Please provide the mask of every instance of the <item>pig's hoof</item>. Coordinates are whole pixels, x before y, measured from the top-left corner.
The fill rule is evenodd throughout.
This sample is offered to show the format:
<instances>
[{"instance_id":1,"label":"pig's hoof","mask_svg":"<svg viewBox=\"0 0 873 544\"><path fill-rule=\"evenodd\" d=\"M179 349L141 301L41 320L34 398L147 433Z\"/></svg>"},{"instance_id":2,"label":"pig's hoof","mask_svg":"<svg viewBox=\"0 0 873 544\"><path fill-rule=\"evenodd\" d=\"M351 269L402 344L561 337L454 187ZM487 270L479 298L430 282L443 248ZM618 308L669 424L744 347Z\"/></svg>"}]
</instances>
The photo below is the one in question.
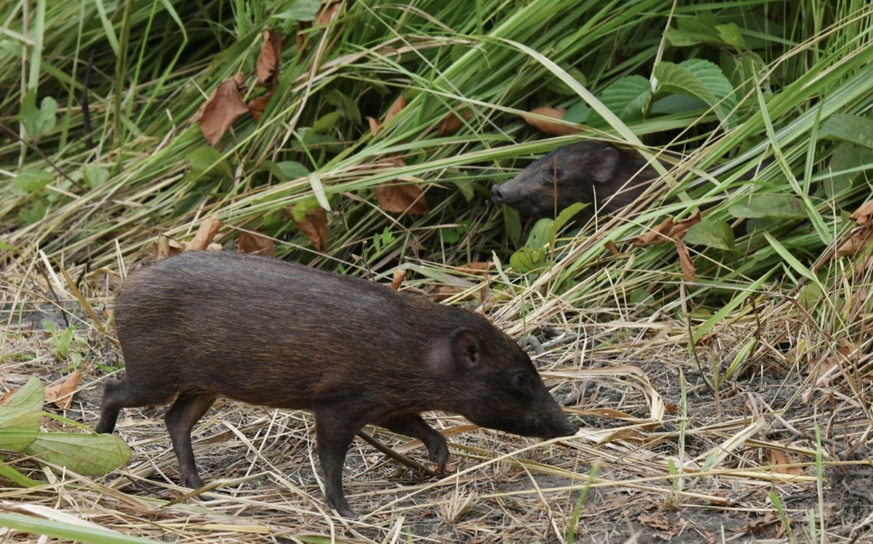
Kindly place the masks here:
<instances>
[{"instance_id":1,"label":"pig's hoof","mask_svg":"<svg viewBox=\"0 0 873 544\"><path fill-rule=\"evenodd\" d=\"M341 517L348 519L353 519L357 518L356 512L347 504L339 506L335 506L334 509L339 513Z\"/></svg>"},{"instance_id":2,"label":"pig's hoof","mask_svg":"<svg viewBox=\"0 0 873 544\"><path fill-rule=\"evenodd\" d=\"M445 440L443 440L435 444L429 450L429 456L430 460L438 465L439 473L445 473L445 469L449 458L449 451L448 446Z\"/></svg>"}]
</instances>

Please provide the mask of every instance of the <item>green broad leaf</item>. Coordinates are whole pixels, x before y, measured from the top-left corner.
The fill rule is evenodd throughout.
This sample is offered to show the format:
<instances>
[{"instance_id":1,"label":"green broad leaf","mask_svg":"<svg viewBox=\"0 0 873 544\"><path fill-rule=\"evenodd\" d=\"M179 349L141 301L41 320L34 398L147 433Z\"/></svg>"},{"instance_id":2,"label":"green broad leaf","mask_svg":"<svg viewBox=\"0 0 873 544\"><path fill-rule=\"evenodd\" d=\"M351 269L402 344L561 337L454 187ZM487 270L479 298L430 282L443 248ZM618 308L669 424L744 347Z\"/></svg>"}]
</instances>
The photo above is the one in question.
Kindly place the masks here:
<instances>
[{"instance_id":1,"label":"green broad leaf","mask_svg":"<svg viewBox=\"0 0 873 544\"><path fill-rule=\"evenodd\" d=\"M822 181L828 200L851 186L853 182L860 174L859 168L873 168L873 151L863 147L847 142L843 142L836 147L828 164L828 169L831 173L831 177Z\"/></svg>"},{"instance_id":2,"label":"green broad leaf","mask_svg":"<svg viewBox=\"0 0 873 544\"><path fill-rule=\"evenodd\" d=\"M675 94L671 94L654 102L649 111L654 114L675 114L698 110L707 109L708 105L704 101L694 97Z\"/></svg>"},{"instance_id":3,"label":"green broad leaf","mask_svg":"<svg viewBox=\"0 0 873 544\"><path fill-rule=\"evenodd\" d=\"M268 160L263 160L258 167L258 172L266 172L271 174L277 178L281 182L285 182L288 180L281 168L274 161Z\"/></svg>"},{"instance_id":4,"label":"green broad leaf","mask_svg":"<svg viewBox=\"0 0 873 544\"><path fill-rule=\"evenodd\" d=\"M450 244L454 244L458 242L461 237L459 233L454 229L452 228L445 228L439 230L441 238L443 243Z\"/></svg>"},{"instance_id":5,"label":"green broad leaf","mask_svg":"<svg viewBox=\"0 0 873 544\"><path fill-rule=\"evenodd\" d=\"M196 181L223 179L229 180L233 178L233 170L229 163L223 158L220 152L210 146L204 146L196 149L187 155L187 159L190 165L190 170L188 174L191 180Z\"/></svg>"},{"instance_id":6,"label":"green broad leaf","mask_svg":"<svg viewBox=\"0 0 873 544\"><path fill-rule=\"evenodd\" d=\"M655 67L654 74L658 81L658 93L666 92L694 97L704 101L713 108L719 119L725 121L728 129L733 128L736 124L736 115L730 113L736 105L736 97L732 94L734 88L718 66L706 60L700 59L691 59L678 64L667 62L662 62Z\"/></svg>"},{"instance_id":7,"label":"green broad leaf","mask_svg":"<svg viewBox=\"0 0 873 544\"><path fill-rule=\"evenodd\" d=\"M449 180L458 188L465 200L465 201L470 202L475 195L475 190L474 183L469 179L464 179L463 178L459 179Z\"/></svg>"},{"instance_id":8,"label":"green broad leaf","mask_svg":"<svg viewBox=\"0 0 873 544\"><path fill-rule=\"evenodd\" d=\"M18 116L19 122L23 125L30 140L36 142L45 134L55 127L56 122L57 102L51 97L44 97L39 108L36 105L36 89L32 89L24 97Z\"/></svg>"},{"instance_id":9,"label":"green broad leaf","mask_svg":"<svg viewBox=\"0 0 873 544\"><path fill-rule=\"evenodd\" d=\"M316 120L311 128L312 131L323 132L333 128L336 124L343 116L342 112L338 111L334 111L326 114Z\"/></svg>"},{"instance_id":10,"label":"green broad leaf","mask_svg":"<svg viewBox=\"0 0 873 544\"><path fill-rule=\"evenodd\" d=\"M300 21L314 21L318 10L321 4L321 0L297 0L287 9L280 13L271 15L273 18Z\"/></svg>"},{"instance_id":11,"label":"green broad leaf","mask_svg":"<svg viewBox=\"0 0 873 544\"><path fill-rule=\"evenodd\" d=\"M548 218L542 218L535 223L529 235L525 245L529 248L540 249L550 244L554 235L554 230L555 220Z\"/></svg>"},{"instance_id":12,"label":"green broad leaf","mask_svg":"<svg viewBox=\"0 0 873 544\"><path fill-rule=\"evenodd\" d=\"M54 177L52 174L41 170L29 169L20 172L14 179L12 183L13 188L24 193L35 193L40 191L53 181Z\"/></svg>"},{"instance_id":13,"label":"green broad leaf","mask_svg":"<svg viewBox=\"0 0 873 544\"><path fill-rule=\"evenodd\" d=\"M44 401L44 390L39 378L33 377L4 404L0 406L0 448L12 451L21 451L33 442L33 438L25 437L12 438L3 436L3 431L35 432L39 431Z\"/></svg>"},{"instance_id":14,"label":"green broad leaf","mask_svg":"<svg viewBox=\"0 0 873 544\"><path fill-rule=\"evenodd\" d=\"M873 149L873 120L865 117L849 114L834 114L827 119L821 126L818 132L818 137L822 139L841 140L865 147L869 149Z\"/></svg>"},{"instance_id":15,"label":"green broad leaf","mask_svg":"<svg viewBox=\"0 0 873 544\"><path fill-rule=\"evenodd\" d=\"M739 27L734 23L730 23L726 24L718 25L715 28L723 42L733 47L738 51L744 51L748 48Z\"/></svg>"},{"instance_id":16,"label":"green broad leaf","mask_svg":"<svg viewBox=\"0 0 873 544\"><path fill-rule=\"evenodd\" d=\"M321 207L317 199L313 198L308 198L293 205L292 212L293 217L296 222L302 222L305 218L306 213Z\"/></svg>"},{"instance_id":17,"label":"green broad leaf","mask_svg":"<svg viewBox=\"0 0 873 544\"><path fill-rule=\"evenodd\" d=\"M83 169L83 178L87 186L92 189L97 188L108 180L110 175L109 171L104 168L97 166L85 166Z\"/></svg>"},{"instance_id":18,"label":"green broad leaf","mask_svg":"<svg viewBox=\"0 0 873 544\"><path fill-rule=\"evenodd\" d=\"M17 215L18 221L26 225L31 225L40 221L45 217L48 210L47 205L45 200L41 198L36 198L30 206L21 209Z\"/></svg>"},{"instance_id":19,"label":"green broad leaf","mask_svg":"<svg viewBox=\"0 0 873 544\"><path fill-rule=\"evenodd\" d=\"M648 305L654 303L654 297L649 291L642 287L638 287L631 292L630 297L630 301L632 304L643 305Z\"/></svg>"},{"instance_id":20,"label":"green broad leaf","mask_svg":"<svg viewBox=\"0 0 873 544\"><path fill-rule=\"evenodd\" d=\"M294 161L284 161L277 163L277 166L286 180L291 180L308 177L310 173L308 169L301 163Z\"/></svg>"},{"instance_id":21,"label":"green broad leaf","mask_svg":"<svg viewBox=\"0 0 873 544\"><path fill-rule=\"evenodd\" d=\"M604 89L598 97L603 104L620 119L624 121L636 121L642 119L647 103L652 98L651 85L648 79L634 75L624 77L617 80ZM597 127L606 126L606 121L599 114L595 114L590 117L588 124Z\"/></svg>"},{"instance_id":22,"label":"green broad leaf","mask_svg":"<svg viewBox=\"0 0 873 544\"><path fill-rule=\"evenodd\" d=\"M561 231L562 228L580 212L590 204L588 203L577 202L562 210L559 214L555 221L550 238Z\"/></svg>"},{"instance_id":23,"label":"green broad leaf","mask_svg":"<svg viewBox=\"0 0 873 544\"><path fill-rule=\"evenodd\" d=\"M562 120L578 124L584 123L588 117L591 111L590 107L583 101L580 101L566 110L566 111L562 117Z\"/></svg>"},{"instance_id":24,"label":"green broad leaf","mask_svg":"<svg viewBox=\"0 0 873 544\"><path fill-rule=\"evenodd\" d=\"M721 45L722 39L716 28L718 21L711 12L706 11L699 14L694 17L680 17L676 19L678 27L678 29L669 29L665 32L665 36L671 43L674 47L682 47L696 45L702 43L714 45Z\"/></svg>"},{"instance_id":25,"label":"green broad leaf","mask_svg":"<svg viewBox=\"0 0 873 544\"><path fill-rule=\"evenodd\" d=\"M504 204L502 207L502 214L506 231L513 245L517 247L519 244L522 232L521 220L518 211Z\"/></svg>"},{"instance_id":26,"label":"green broad leaf","mask_svg":"<svg viewBox=\"0 0 873 544\"><path fill-rule=\"evenodd\" d=\"M749 201L731 206L728 211L734 216L740 218L806 218L807 214L800 199L791 195L777 194L765 194L761 195L753 195Z\"/></svg>"},{"instance_id":27,"label":"green broad leaf","mask_svg":"<svg viewBox=\"0 0 873 544\"><path fill-rule=\"evenodd\" d=\"M0 250L5 251L15 251L15 248L9 244L0 240Z\"/></svg>"},{"instance_id":28,"label":"green broad leaf","mask_svg":"<svg viewBox=\"0 0 873 544\"><path fill-rule=\"evenodd\" d=\"M639 120L643 118L644 110L652 94L651 84L649 80L641 76L633 75L620 78L605 88L600 97L601 101L622 120L628 121Z\"/></svg>"},{"instance_id":29,"label":"green broad leaf","mask_svg":"<svg viewBox=\"0 0 873 544\"><path fill-rule=\"evenodd\" d=\"M734 250L734 234L729 224L725 221L716 221L702 220L689 228L683 239L686 243L696 245L702 245L723 250Z\"/></svg>"},{"instance_id":30,"label":"green broad leaf","mask_svg":"<svg viewBox=\"0 0 873 544\"><path fill-rule=\"evenodd\" d=\"M511 255L509 264L516 273L525 274L544 267L547 263L546 254L545 250L541 249L534 249L530 247L523 247Z\"/></svg>"},{"instance_id":31,"label":"green broad leaf","mask_svg":"<svg viewBox=\"0 0 873 544\"><path fill-rule=\"evenodd\" d=\"M66 467L79 474L92 476L103 475L127 463L130 457L130 449L124 441L114 435L102 434L39 433L35 440L25 448L24 452L46 462Z\"/></svg>"},{"instance_id":32,"label":"green broad leaf","mask_svg":"<svg viewBox=\"0 0 873 544\"><path fill-rule=\"evenodd\" d=\"M332 90L325 95L327 103L341 110L344 114L346 118L350 119L359 125L362 123L362 117L360 111L356 102L344 94L337 90Z\"/></svg>"},{"instance_id":33,"label":"green broad leaf","mask_svg":"<svg viewBox=\"0 0 873 544\"><path fill-rule=\"evenodd\" d=\"M801 288L797 296L798 303L805 309L810 310L820 301L823 295L821 287L818 283L812 282L813 283L808 283Z\"/></svg>"}]
</instances>

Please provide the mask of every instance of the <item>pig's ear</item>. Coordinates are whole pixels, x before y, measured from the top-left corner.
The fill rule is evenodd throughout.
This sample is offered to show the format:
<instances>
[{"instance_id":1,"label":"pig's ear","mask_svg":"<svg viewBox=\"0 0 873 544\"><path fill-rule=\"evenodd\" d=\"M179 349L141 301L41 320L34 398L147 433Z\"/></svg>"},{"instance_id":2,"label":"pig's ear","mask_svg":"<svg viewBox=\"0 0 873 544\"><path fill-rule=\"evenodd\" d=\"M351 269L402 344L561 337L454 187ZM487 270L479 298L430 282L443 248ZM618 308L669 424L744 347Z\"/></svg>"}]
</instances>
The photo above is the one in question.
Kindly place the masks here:
<instances>
[{"instance_id":1,"label":"pig's ear","mask_svg":"<svg viewBox=\"0 0 873 544\"><path fill-rule=\"evenodd\" d=\"M452 352L455 363L461 368L467 369L471 369L478 365L481 357L481 352L478 339L476 335L472 330L465 328L459 328L454 331L451 336Z\"/></svg>"},{"instance_id":2,"label":"pig's ear","mask_svg":"<svg viewBox=\"0 0 873 544\"><path fill-rule=\"evenodd\" d=\"M596 153L592 158L592 162L591 166L593 179L598 183L606 182L614 176L617 170L620 158L618 150L610 146Z\"/></svg>"}]
</instances>

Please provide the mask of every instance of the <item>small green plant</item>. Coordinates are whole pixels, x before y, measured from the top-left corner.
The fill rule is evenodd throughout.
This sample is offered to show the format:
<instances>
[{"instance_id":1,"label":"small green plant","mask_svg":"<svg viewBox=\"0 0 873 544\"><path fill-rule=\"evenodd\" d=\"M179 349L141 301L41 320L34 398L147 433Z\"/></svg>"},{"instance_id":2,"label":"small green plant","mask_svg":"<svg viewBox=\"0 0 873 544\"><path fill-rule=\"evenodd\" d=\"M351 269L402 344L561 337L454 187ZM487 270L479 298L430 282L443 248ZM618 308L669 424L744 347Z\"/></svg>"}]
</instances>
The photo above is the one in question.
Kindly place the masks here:
<instances>
[{"instance_id":1,"label":"small green plant","mask_svg":"<svg viewBox=\"0 0 873 544\"><path fill-rule=\"evenodd\" d=\"M45 321L45 328L50 332L51 336L50 343L52 347L53 353L59 361L66 361L75 340L75 336L76 326L71 326L61 330L56 329L50 321Z\"/></svg>"}]
</instances>

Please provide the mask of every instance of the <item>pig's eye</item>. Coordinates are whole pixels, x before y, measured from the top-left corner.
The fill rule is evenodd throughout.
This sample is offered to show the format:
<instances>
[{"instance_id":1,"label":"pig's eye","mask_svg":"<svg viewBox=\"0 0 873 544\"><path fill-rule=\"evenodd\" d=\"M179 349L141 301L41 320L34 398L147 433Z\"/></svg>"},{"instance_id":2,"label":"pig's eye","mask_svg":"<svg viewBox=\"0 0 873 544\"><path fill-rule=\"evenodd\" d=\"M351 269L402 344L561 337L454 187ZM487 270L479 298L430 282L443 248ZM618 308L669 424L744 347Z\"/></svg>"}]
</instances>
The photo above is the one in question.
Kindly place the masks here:
<instances>
[{"instance_id":1,"label":"pig's eye","mask_svg":"<svg viewBox=\"0 0 873 544\"><path fill-rule=\"evenodd\" d=\"M547 174L543 180L544 185L548 186L553 184L556 179L558 180L562 179L563 175L563 171L561 168L553 169L550 168L547 173Z\"/></svg>"},{"instance_id":2,"label":"pig's eye","mask_svg":"<svg viewBox=\"0 0 873 544\"><path fill-rule=\"evenodd\" d=\"M526 395L531 395L531 383L530 378L526 372L522 371L514 375L513 383L516 389L520 392Z\"/></svg>"}]
</instances>

